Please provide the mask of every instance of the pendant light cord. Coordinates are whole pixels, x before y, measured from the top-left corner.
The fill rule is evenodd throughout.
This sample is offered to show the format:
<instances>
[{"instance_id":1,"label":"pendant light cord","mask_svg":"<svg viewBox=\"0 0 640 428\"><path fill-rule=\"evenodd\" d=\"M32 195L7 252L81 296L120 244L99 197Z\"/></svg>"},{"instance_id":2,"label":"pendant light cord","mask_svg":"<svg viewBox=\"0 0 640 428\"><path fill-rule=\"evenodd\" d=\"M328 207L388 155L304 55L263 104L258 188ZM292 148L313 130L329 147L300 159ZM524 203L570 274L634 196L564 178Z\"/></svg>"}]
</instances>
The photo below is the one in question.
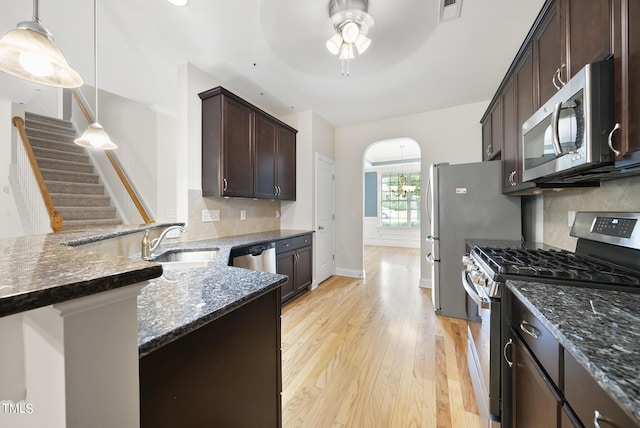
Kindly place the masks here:
<instances>
[{"instance_id":1,"label":"pendant light cord","mask_svg":"<svg viewBox=\"0 0 640 428\"><path fill-rule=\"evenodd\" d=\"M37 22L35 23L40 23L39 16L39 11L38 0L34 0L33 3L33 21Z\"/></svg>"},{"instance_id":2,"label":"pendant light cord","mask_svg":"<svg viewBox=\"0 0 640 428\"><path fill-rule=\"evenodd\" d=\"M95 121L97 124L98 120L98 68L97 49L98 51L97 35L98 31L97 24L98 26L97 7L97 0L94 0L94 74L95 96Z\"/></svg>"}]
</instances>

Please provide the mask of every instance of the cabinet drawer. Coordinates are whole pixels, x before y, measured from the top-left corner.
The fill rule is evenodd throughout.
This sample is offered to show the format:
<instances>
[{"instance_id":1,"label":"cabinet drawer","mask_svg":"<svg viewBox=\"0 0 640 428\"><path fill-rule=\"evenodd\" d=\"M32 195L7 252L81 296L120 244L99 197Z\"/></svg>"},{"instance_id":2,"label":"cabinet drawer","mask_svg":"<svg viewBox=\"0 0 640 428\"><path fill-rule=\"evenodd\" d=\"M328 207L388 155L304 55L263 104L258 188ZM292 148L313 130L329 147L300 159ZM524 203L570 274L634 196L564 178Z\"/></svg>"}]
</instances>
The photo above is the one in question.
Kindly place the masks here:
<instances>
[{"instance_id":1,"label":"cabinet drawer","mask_svg":"<svg viewBox=\"0 0 640 428\"><path fill-rule=\"evenodd\" d=\"M283 253L289 251L295 250L303 247L312 246L312 239L311 234L304 235L285 239L276 241L276 253Z\"/></svg>"},{"instance_id":2,"label":"cabinet drawer","mask_svg":"<svg viewBox=\"0 0 640 428\"><path fill-rule=\"evenodd\" d=\"M513 313L511 323L513 329L519 332L521 337L536 357L545 371L556 385L560 386L560 352L561 348L559 343L548 331L542 324L525 306L520 300L514 298Z\"/></svg>"},{"instance_id":3,"label":"cabinet drawer","mask_svg":"<svg viewBox=\"0 0 640 428\"><path fill-rule=\"evenodd\" d=\"M640 425L633 420L597 382L577 360L565 350L564 363L565 370L565 398L577 416L586 427L594 426L595 415L597 411L601 415L600 426L605 427L623 427L628 428L639 427ZM604 422L605 418L608 422Z\"/></svg>"}]
</instances>

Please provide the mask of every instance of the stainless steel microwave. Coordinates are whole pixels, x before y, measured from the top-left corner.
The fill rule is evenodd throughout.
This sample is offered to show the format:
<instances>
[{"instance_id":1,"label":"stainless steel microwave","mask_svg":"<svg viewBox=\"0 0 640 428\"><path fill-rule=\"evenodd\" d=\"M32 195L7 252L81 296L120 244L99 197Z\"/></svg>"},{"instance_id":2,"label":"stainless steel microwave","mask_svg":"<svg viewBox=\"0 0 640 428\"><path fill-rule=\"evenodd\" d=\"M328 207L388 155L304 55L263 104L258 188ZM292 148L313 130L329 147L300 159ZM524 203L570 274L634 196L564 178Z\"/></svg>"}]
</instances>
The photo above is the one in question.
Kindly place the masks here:
<instances>
[{"instance_id":1,"label":"stainless steel microwave","mask_svg":"<svg viewBox=\"0 0 640 428\"><path fill-rule=\"evenodd\" d=\"M574 76L550 99L522 125L522 173L523 181L545 182L586 173L590 169L613 163L615 155L610 151L608 142L612 132L614 119L613 110L613 59L609 59L587 65Z\"/></svg>"}]
</instances>

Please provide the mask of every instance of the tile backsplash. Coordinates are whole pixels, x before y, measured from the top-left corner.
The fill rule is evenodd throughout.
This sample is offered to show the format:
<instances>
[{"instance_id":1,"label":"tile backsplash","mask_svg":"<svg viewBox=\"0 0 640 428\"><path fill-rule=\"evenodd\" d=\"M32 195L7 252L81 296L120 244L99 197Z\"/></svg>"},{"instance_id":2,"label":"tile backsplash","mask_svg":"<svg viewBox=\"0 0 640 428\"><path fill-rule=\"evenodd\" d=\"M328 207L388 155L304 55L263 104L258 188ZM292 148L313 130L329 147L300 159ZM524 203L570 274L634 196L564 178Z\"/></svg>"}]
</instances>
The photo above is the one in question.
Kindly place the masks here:
<instances>
[{"instance_id":1,"label":"tile backsplash","mask_svg":"<svg viewBox=\"0 0 640 428\"><path fill-rule=\"evenodd\" d=\"M188 218L186 240L196 240L267 231L280 229L280 219L281 205L280 201L242 198L203 198L201 190L191 190L188 194ZM202 222L202 210L220 210L220 221L208 222ZM246 210L246 220L241 220L241 210Z\"/></svg>"},{"instance_id":2,"label":"tile backsplash","mask_svg":"<svg viewBox=\"0 0 640 428\"><path fill-rule=\"evenodd\" d=\"M629 211L640 212L640 176L602 182L599 188L572 189L554 193L546 193L543 198L544 210L543 239L545 243L571 251L575 249L576 239L569 235L568 216L568 211Z\"/></svg>"}]
</instances>

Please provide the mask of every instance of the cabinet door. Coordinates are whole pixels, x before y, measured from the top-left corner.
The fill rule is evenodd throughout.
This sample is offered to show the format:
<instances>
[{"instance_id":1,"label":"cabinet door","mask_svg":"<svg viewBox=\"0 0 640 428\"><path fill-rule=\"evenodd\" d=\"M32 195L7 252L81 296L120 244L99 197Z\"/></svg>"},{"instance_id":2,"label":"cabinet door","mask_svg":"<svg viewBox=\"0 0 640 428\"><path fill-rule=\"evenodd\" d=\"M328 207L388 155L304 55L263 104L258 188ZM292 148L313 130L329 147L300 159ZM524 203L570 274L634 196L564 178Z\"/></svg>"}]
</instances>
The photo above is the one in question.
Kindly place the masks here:
<instances>
[{"instance_id":1,"label":"cabinet door","mask_svg":"<svg viewBox=\"0 0 640 428\"><path fill-rule=\"evenodd\" d=\"M303 289L311 285L312 279L312 254L311 247L307 247L297 251L296 261L296 265L295 280L296 281L295 288L296 292L299 292Z\"/></svg>"},{"instance_id":2,"label":"cabinet door","mask_svg":"<svg viewBox=\"0 0 640 428\"><path fill-rule=\"evenodd\" d=\"M256 114L255 121L256 132L255 145L255 184L254 182L255 197L262 198L276 198L277 194L276 187L276 148L277 128L274 123L260 114Z\"/></svg>"},{"instance_id":3,"label":"cabinet door","mask_svg":"<svg viewBox=\"0 0 640 428\"><path fill-rule=\"evenodd\" d=\"M508 82L502 99L504 111L504 139L502 151L503 192L508 193L517 185L520 178L518 171L518 147L519 141L517 129L516 92L515 78L513 78Z\"/></svg>"},{"instance_id":4,"label":"cabinet door","mask_svg":"<svg viewBox=\"0 0 640 428\"><path fill-rule=\"evenodd\" d=\"M562 42L561 21L559 1L555 1L549 8L539 28L536 32L533 38L534 50L534 61L536 68L537 95L535 101L535 109L539 108L545 102L554 95L557 90L558 83L556 78L554 84L554 78L559 69L562 68L564 57L562 46ZM566 70L561 69L561 78L566 79Z\"/></svg>"},{"instance_id":5,"label":"cabinet door","mask_svg":"<svg viewBox=\"0 0 640 428\"><path fill-rule=\"evenodd\" d=\"M491 159L493 149L492 145L491 122L491 117L490 115L482 125L482 160L487 161Z\"/></svg>"},{"instance_id":6,"label":"cabinet door","mask_svg":"<svg viewBox=\"0 0 640 428\"><path fill-rule=\"evenodd\" d=\"M491 135L492 153L498 150L502 150L504 143L503 112L503 106L502 97L500 97L496 103L495 109L491 114Z\"/></svg>"},{"instance_id":7,"label":"cabinet door","mask_svg":"<svg viewBox=\"0 0 640 428\"><path fill-rule=\"evenodd\" d=\"M613 53L613 9L612 0L593 0L589 1L579 0L564 0L567 30L567 39L569 77L573 76L587 64L601 60Z\"/></svg>"},{"instance_id":8,"label":"cabinet door","mask_svg":"<svg viewBox=\"0 0 640 428\"><path fill-rule=\"evenodd\" d=\"M512 389L513 396L511 401L513 406L512 421L512 427L537 427L556 428L560 426L560 420L562 405L562 399L551 382L536 362L525 346L519 339L517 334L513 333L514 340L512 356L513 360Z\"/></svg>"},{"instance_id":9,"label":"cabinet door","mask_svg":"<svg viewBox=\"0 0 640 428\"><path fill-rule=\"evenodd\" d=\"M276 184L278 187L278 199L291 200L296 200L296 134L287 128L279 127L277 129L277 168L276 166L277 176Z\"/></svg>"},{"instance_id":10,"label":"cabinet door","mask_svg":"<svg viewBox=\"0 0 640 428\"><path fill-rule=\"evenodd\" d=\"M640 19L640 2L636 0L620 0L620 8L614 15L617 24L616 28L620 28L620 34L616 33L617 40L621 41L616 44L616 50L614 55L615 89L615 120L621 125L620 129L614 134L613 147L621 153L616 156L616 166L624 167L637 166L640 162L640 106L640 87L637 83L640 78L640 28L637 24Z\"/></svg>"},{"instance_id":11,"label":"cabinet door","mask_svg":"<svg viewBox=\"0 0 640 428\"><path fill-rule=\"evenodd\" d=\"M253 154L253 130L254 114L251 109L227 97L223 97L223 137L222 142L223 162L223 196L253 197Z\"/></svg>"},{"instance_id":12,"label":"cabinet door","mask_svg":"<svg viewBox=\"0 0 640 428\"><path fill-rule=\"evenodd\" d=\"M277 273L288 276L288 281L281 286L281 300L285 301L292 297L295 293L295 252L287 252L276 256L276 269Z\"/></svg>"}]
</instances>

